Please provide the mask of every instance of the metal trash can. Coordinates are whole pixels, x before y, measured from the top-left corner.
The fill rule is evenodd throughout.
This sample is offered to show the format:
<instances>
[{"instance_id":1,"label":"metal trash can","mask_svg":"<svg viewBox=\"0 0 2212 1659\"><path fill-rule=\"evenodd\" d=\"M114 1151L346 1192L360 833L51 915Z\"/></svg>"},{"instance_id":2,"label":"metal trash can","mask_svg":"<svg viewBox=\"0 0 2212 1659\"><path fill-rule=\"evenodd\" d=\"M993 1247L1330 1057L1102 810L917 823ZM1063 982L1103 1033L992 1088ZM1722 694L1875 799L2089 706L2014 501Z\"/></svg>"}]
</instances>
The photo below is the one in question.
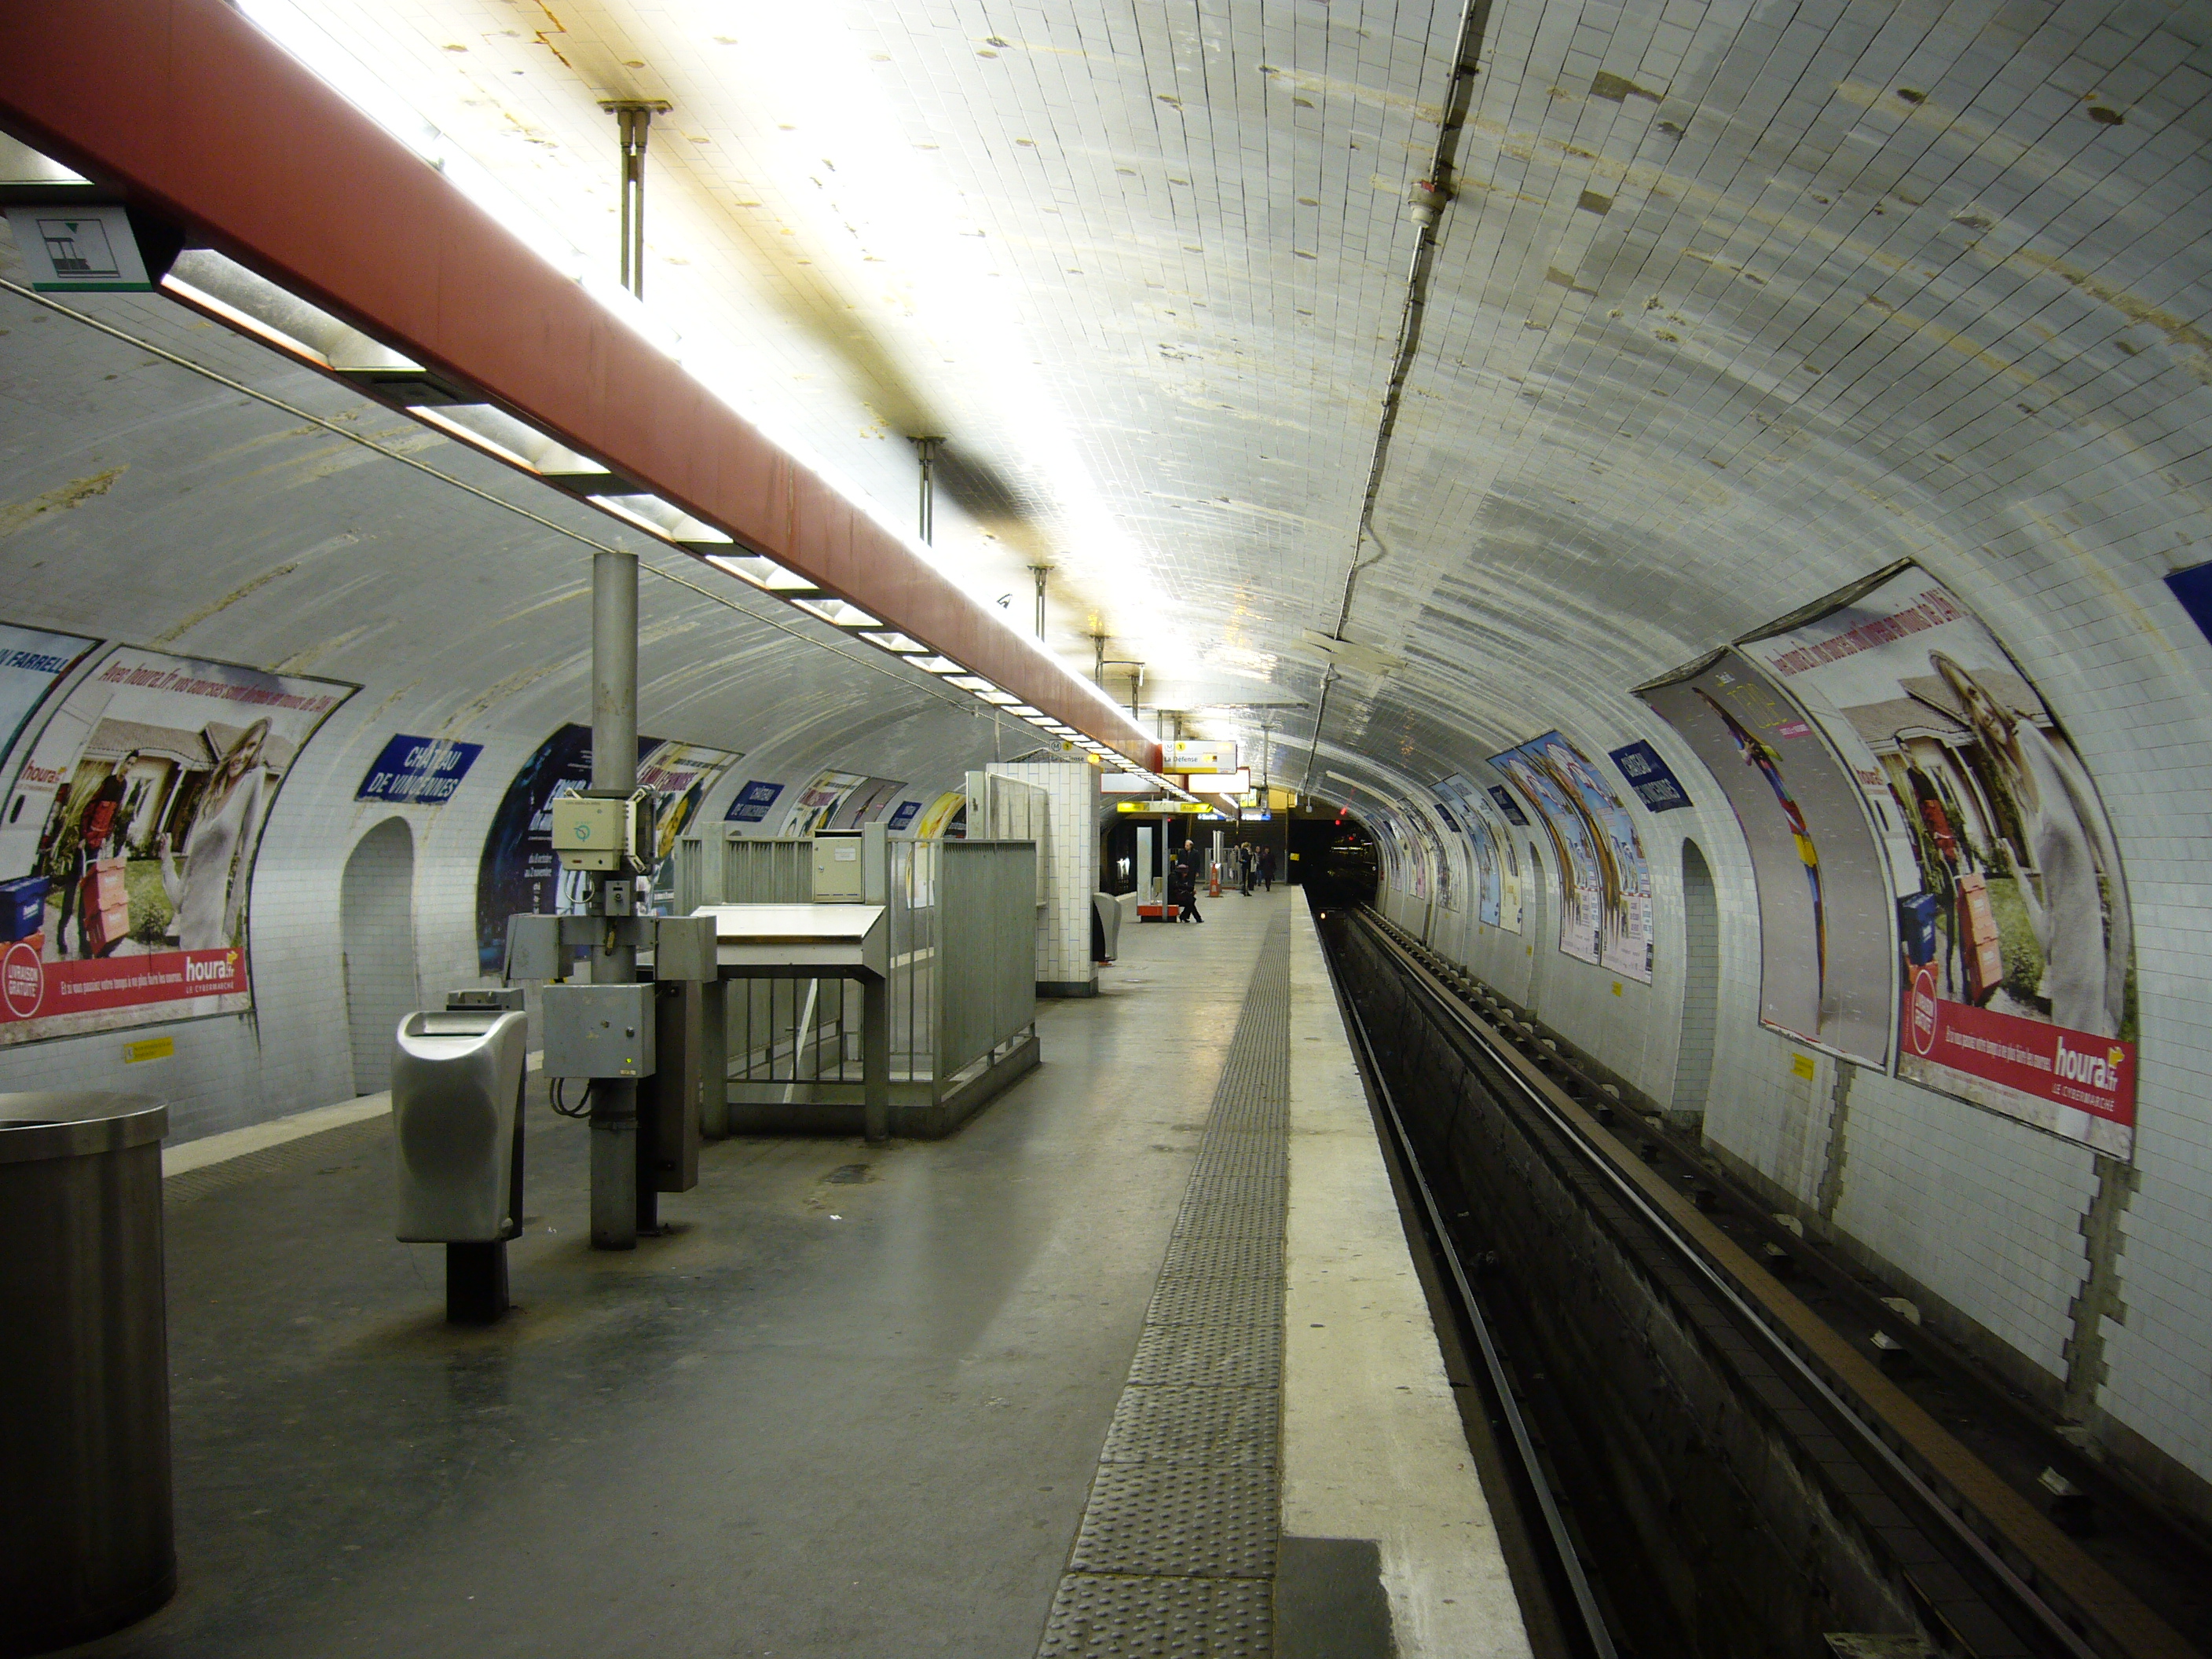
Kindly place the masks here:
<instances>
[{"instance_id":1,"label":"metal trash can","mask_svg":"<svg viewBox=\"0 0 2212 1659\"><path fill-rule=\"evenodd\" d=\"M447 1246L447 1318L454 1322L489 1323L510 1308L505 1243L521 1231L524 1146L520 1114L526 1073L526 1020L520 988L456 993L445 1010L410 1013L398 1025L391 1072L397 1192L396 1237L405 1243L444 1243Z\"/></svg>"},{"instance_id":2,"label":"metal trash can","mask_svg":"<svg viewBox=\"0 0 2212 1659\"><path fill-rule=\"evenodd\" d=\"M87 1091L0 1094L0 1324L8 1353L0 1364L0 1659L12 1659L94 1638L143 1618L168 1601L175 1589L163 1255L161 1141L167 1132L167 1106L140 1097Z\"/></svg>"}]
</instances>

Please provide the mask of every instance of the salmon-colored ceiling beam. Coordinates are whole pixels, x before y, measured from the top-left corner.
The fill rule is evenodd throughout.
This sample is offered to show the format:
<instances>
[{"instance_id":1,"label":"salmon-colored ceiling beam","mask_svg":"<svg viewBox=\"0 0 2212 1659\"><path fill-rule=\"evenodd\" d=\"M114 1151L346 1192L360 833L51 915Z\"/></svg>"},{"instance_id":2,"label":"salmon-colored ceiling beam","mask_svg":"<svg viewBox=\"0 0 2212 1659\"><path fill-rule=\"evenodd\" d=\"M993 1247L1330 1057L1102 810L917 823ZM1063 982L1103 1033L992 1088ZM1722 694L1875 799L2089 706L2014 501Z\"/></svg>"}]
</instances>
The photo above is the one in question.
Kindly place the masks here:
<instances>
[{"instance_id":1,"label":"salmon-colored ceiling beam","mask_svg":"<svg viewBox=\"0 0 2212 1659\"><path fill-rule=\"evenodd\" d=\"M1133 722L951 583L923 557L746 422L220 0L0 0L0 122L23 141L183 228L189 235L445 376L477 389L555 438L961 664L1054 718L1156 770L1161 750Z\"/></svg>"}]
</instances>

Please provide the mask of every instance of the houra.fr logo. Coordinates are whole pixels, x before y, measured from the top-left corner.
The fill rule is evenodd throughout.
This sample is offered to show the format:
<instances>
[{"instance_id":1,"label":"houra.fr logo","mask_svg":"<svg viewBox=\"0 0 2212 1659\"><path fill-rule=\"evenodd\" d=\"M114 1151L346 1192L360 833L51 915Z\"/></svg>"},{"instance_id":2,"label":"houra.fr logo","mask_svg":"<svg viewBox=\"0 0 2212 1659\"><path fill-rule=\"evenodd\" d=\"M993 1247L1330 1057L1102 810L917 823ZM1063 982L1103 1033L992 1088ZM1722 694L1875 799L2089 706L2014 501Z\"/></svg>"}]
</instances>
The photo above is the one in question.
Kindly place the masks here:
<instances>
[{"instance_id":1,"label":"houra.fr logo","mask_svg":"<svg viewBox=\"0 0 2212 1659\"><path fill-rule=\"evenodd\" d=\"M237 962L237 951L228 951L218 960L186 958L184 975L186 984L210 981L227 981L231 978Z\"/></svg>"},{"instance_id":2,"label":"houra.fr logo","mask_svg":"<svg viewBox=\"0 0 2212 1659\"><path fill-rule=\"evenodd\" d=\"M2101 1091L2111 1091L2118 1089L2125 1051L2117 1047L2112 1048L2105 1057L2068 1048L2063 1035L2058 1036L2054 1071L2057 1076Z\"/></svg>"}]
</instances>

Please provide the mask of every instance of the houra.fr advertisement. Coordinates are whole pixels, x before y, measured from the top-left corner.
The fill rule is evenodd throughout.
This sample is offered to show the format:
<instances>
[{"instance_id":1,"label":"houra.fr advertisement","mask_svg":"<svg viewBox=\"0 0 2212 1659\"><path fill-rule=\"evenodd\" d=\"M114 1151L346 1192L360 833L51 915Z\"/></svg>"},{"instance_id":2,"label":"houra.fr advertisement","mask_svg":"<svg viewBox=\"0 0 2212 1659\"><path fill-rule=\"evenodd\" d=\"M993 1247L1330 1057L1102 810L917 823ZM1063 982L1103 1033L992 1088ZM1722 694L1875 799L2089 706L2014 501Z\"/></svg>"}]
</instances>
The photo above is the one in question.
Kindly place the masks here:
<instances>
[{"instance_id":1,"label":"houra.fr advertisement","mask_svg":"<svg viewBox=\"0 0 2212 1659\"><path fill-rule=\"evenodd\" d=\"M1902 969L1898 1074L2124 1158L2133 1154L2136 1021L2131 919L2115 841L2098 794L2071 742L2002 644L1956 595L1910 563L1802 611L1739 647L1811 715L1862 785L1872 819L1891 830Z\"/></svg>"},{"instance_id":2,"label":"houra.fr advertisement","mask_svg":"<svg viewBox=\"0 0 2212 1659\"><path fill-rule=\"evenodd\" d=\"M357 688L348 684L116 647L53 706L17 772L0 835L0 1045L249 1009L248 907L258 845L274 799L298 755L325 718Z\"/></svg>"}]
</instances>

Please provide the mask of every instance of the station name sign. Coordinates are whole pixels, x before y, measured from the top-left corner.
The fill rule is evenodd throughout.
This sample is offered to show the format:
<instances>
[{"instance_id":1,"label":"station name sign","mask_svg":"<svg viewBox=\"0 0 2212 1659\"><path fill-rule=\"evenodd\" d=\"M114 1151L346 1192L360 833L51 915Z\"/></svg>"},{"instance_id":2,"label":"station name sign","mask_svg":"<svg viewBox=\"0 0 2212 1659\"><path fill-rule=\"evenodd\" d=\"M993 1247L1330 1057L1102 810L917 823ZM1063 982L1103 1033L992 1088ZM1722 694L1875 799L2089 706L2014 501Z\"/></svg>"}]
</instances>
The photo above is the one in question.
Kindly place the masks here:
<instances>
[{"instance_id":1,"label":"station name sign","mask_svg":"<svg viewBox=\"0 0 2212 1659\"><path fill-rule=\"evenodd\" d=\"M392 738L368 771L356 793L358 800L441 805L450 798L482 751L482 744L401 734Z\"/></svg>"}]
</instances>

